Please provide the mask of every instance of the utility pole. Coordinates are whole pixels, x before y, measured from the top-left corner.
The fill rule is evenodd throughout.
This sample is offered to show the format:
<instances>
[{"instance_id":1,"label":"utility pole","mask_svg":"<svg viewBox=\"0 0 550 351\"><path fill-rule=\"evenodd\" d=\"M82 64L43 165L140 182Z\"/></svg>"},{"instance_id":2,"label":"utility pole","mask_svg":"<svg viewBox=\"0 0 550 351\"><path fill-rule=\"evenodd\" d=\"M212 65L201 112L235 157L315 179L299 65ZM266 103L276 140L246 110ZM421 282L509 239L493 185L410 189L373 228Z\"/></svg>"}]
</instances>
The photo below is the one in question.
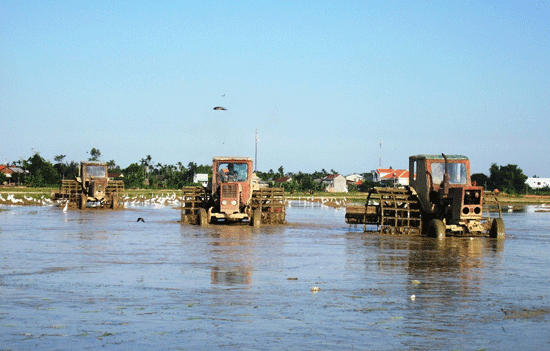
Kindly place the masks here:
<instances>
[{"instance_id":1,"label":"utility pole","mask_svg":"<svg viewBox=\"0 0 550 351\"><path fill-rule=\"evenodd\" d=\"M382 151L382 140L380 140L380 144L378 145L380 145L379 158L379 168L381 168Z\"/></svg>"}]
</instances>

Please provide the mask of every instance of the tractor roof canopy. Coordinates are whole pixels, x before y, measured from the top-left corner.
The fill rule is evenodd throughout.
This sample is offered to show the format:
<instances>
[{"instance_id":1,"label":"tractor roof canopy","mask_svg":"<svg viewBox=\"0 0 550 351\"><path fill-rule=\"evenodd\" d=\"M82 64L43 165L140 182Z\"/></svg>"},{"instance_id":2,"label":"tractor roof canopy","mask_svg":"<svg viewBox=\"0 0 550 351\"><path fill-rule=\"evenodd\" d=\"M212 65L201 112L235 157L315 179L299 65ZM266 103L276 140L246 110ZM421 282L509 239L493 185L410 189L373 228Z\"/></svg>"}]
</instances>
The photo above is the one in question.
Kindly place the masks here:
<instances>
[{"instance_id":1,"label":"tractor roof canopy","mask_svg":"<svg viewBox=\"0 0 550 351\"><path fill-rule=\"evenodd\" d=\"M252 158L248 157L234 157L230 156L226 157L224 156L222 157L215 157L213 158L213 162L229 162L227 161L236 162L252 162Z\"/></svg>"},{"instance_id":2,"label":"tractor roof canopy","mask_svg":"<svg viewBox=\"0 0 550 351\"><path fill-rule=\"evenodd\" d=\"M441 155L420 154L418 155L410 156L411 159L424 160L444 160L443 156ZM468 160L468 157L461 155L446 155L447 159L450 160Z\"/></svg>"}]
</instances>

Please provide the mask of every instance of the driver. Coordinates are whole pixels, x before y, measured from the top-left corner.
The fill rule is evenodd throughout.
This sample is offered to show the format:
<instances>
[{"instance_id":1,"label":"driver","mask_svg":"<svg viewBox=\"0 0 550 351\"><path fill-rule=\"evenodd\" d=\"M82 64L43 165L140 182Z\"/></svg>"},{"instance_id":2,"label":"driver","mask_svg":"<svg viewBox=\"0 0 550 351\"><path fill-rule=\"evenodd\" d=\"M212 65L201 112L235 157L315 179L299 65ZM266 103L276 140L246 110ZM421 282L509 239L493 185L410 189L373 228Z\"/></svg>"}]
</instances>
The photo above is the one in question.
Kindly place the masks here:
<instances>
[{"instance_id":1,"label":"driver","mask_svg":"<svg viewBox=\"0 0 550 351\"><path fill-rule=\"evenodd\" d=\"M226 181L232 181L236 180L237 174L237 173L234 168L234 164L233 163L229 163L231 164L228 164L228 171L226 177L227 177Z\"/></svg>"}]
</instances>

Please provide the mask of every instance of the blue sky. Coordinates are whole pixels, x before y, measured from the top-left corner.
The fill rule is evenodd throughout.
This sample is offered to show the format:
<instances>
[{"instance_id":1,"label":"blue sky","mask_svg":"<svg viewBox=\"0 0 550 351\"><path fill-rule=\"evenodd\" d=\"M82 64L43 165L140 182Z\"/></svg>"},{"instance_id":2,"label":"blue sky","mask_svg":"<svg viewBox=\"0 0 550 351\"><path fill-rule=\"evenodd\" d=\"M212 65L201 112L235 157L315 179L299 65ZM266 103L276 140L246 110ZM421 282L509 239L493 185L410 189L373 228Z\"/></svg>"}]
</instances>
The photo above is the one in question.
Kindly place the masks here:
<instances>
[{"instance_id":1,"label":"blue sky","mask_svg":"<svg viewBox=\"0 0 550 351\"><path fill-rule=\"evenodd\" d=\"M52 162L55 155L66 154L66 161L84 161L93 147L101 151L103 161L115 160L122 168L151 154L154 163L170 164L194 162L210 165L213 156L254 156L254 133L258 130L258 170L266 171L283 166L286 172L332 169L344 174L369 171L378 167L382 139L382 167L408 168L408 156L423 153L463 154L470 158L473 172L487 173L492 162L499 165L516 164L529 176L550 177L550 76L550 2L496 1L277 1L273 2L221 1L115 1L6 1L0 3L0 154L2 162L29 158L35 150ZM213 111L214 106L226 107L228 111Z\"/></svg>"}]
</instances>

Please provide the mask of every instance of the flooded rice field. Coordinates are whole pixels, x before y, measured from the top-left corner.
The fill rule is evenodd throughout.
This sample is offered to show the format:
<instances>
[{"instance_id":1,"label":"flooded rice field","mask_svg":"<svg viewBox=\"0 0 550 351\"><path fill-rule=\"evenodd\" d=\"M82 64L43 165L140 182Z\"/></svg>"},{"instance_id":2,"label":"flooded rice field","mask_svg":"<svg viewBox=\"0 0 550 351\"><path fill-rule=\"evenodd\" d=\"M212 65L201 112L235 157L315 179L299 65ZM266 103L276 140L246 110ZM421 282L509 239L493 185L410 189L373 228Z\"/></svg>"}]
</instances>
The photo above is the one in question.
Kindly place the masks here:
<instances>
[{"instance_id":1,"label":"flooded rice field","mask_svg":"<svg viewBox=\"0 0 550 351\"><path fill-rule=\"evenodd\" d=\"M531 211L504 213L507 236L502 242L486 238L447 238L443 241L427 238L394 237L362 232L362 227L350 228L344 222L345 210L293 201L287 210L287 225L278 227L214 226L205 228L179 224L179 210L168 206L133 206L121 211L66 211L54 206L3 206L0 216L0 350L144 349L181 350L210 349L237 349L454 350L550 350L550 213Z\"/></svg>"}]
</instances>

